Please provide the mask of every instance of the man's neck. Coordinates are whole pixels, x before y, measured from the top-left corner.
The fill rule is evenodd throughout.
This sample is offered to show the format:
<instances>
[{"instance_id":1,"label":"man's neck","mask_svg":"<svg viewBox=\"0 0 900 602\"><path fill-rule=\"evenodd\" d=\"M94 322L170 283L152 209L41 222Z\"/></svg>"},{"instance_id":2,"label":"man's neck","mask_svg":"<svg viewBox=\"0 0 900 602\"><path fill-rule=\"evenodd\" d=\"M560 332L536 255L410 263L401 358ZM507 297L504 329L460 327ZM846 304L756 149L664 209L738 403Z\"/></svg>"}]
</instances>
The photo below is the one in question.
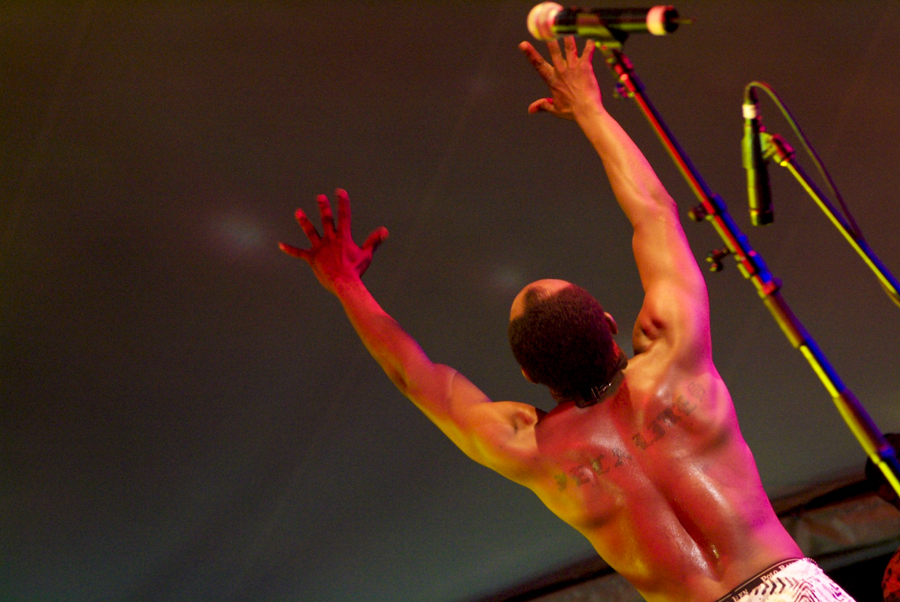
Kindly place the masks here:
<instances>
[{"instance_id":1,"label":"man's neck","mask_svg":"<svg viewBox=\"0 0 900 602\"><path fill-rule=\"evenodd\" d=\"M556 391L551 389L551 394L555 401L559 404L567 402L573 402L578 408L586 408L601 403L615 394L624 379L624 370L628 363L628 359L625 353L616 345L616 350L618 358L614 372L610 375L602 383L590 387L585 391L579 394L572 396L561 395Z\"/></svg>"}]
</instances>

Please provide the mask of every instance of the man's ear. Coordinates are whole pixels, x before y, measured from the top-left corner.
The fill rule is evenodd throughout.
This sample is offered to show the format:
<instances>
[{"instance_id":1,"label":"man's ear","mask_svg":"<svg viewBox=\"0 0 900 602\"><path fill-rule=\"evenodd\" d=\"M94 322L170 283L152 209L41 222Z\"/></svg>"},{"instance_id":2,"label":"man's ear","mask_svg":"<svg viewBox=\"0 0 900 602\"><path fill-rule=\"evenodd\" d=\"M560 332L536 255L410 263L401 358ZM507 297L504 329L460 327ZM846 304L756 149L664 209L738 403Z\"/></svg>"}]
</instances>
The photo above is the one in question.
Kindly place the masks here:
<instances>
[{"instance_id":1,"label":"man's ear","mask_svg":"<svg viewBox=\"0 0 900 602\"><path fill-rule=\"evenodd\" d=\"M604 312L604 319L608 325L611 332L613 336L618 335L618 327L616 322L612 316L608 312Z\"/></svg>"},{"instance_id":2,"label":"man's ear","mask_svg":"<svg viewBox=\"0 0 900 602\"><path fill-rule=\"evenodd\" d=\"M534 380L528 372L523 368L521 368L521 370L522 374L527 381L534 384L537 384L536 380Z\"/></svg>"}]
</instances>

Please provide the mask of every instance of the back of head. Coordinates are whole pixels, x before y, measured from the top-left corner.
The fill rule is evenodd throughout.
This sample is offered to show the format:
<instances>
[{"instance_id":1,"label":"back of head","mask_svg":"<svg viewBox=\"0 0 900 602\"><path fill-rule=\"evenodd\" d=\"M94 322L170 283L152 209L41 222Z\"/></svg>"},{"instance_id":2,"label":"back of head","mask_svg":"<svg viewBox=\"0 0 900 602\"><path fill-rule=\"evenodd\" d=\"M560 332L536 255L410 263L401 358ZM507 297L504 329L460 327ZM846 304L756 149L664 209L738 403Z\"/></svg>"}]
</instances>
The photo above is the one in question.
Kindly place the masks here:
<instances>
[{"instance_id":1,"label":"back of head","mask_svg":"<svg viewBox=\"0 0 900 602\"><path fill-rule=\"evenodd\" d=\"M546 385L558 396L564 398L577 398L586 390L606 382L616 371L619 360L611 331L599 302L585 290L573 284L551 293L538 286L529 288L525 293L523 312L510 321L508 334L513 353L520 365L535 382Z\"/></svg>"}]
</instances>

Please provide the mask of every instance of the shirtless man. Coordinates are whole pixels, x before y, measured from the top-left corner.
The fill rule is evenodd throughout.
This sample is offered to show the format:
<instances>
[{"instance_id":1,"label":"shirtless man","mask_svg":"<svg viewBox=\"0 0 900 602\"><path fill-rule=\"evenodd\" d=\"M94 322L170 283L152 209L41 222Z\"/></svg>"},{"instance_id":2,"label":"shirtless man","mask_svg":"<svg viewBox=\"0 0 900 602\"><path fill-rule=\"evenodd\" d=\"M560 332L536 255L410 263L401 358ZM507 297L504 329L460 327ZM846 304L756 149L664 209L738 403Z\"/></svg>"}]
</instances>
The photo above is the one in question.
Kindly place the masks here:
<instances>
[{"instance_id":1,"label":"shirtless man","mask_svg":"<svg viewBox=\"0 0 900 602\"><path fill-rule=\"evenodd\" d=\"M338 189L338 219L336 224L327 196L318 196L323 230L322 236L300 209L296 218L312 244L309 250L281 244L283 251L307 261L322 285L336 295L360 338L400 391L412 401L469 457L533 491L551 511L583 534L611 567L630 581L648 601L713 602L717 600L851 600L808 560L780 524L762 487L753 458L740 433L729 393L712 363L707 292L704 281L680 225L677 208L634 143L604 109L592 66L593 44L579 58L574 39L567 38L564 57L557 42L548 43L552 64L548 64L527 41L519 46L551 89L552 97L531 103L529 113L544 111L576 121L599 154L618 202L634 229L633 250L646 297L633 330L634 355L630 360L611 338L618 332L614 319L585 291L560 280L544 280L528 285L512 302L509 338L526 379L546 385L559 404L549 413L519 402L494 402L453 368L433 363L407 333L381 308L360 280L387 231L380 227L359 248L351 238L348 194ZM766 578L746 583L763 572Z\"/></svg>"}]
</instances>

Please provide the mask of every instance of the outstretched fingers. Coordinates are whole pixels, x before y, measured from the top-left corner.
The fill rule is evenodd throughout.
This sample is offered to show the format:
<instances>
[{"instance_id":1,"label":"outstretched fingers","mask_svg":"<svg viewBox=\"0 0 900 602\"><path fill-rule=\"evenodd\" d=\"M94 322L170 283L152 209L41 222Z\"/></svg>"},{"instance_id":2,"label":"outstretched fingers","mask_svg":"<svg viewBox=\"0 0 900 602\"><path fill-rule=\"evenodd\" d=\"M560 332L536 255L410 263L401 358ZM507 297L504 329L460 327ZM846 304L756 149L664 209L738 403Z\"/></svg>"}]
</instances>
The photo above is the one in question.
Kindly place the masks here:
<instances>
[{"instance_id":1,"label":"outstretched fingers","mask_svg":"<svg viewBox=\"0 0 900 602\"><path fill-rule=\"evenodd\" d=\"M519 45L520 50L524 53L526 57L543 80L549 85L552 78L554 70L552 66L544 60L543 56L527 41L523 41Z\"/></svg>"},{"instance_id":2,"label":"outstretched fingers","mask_svg":"<svg viewBox=\"0 0 900 602\"><path fill-rule=\"evenodd\" d=\"M564 58L557 39L554 39L547 42L548 51L553 65L558 72L562 72L566 70L567 66L566 58ZM568 56L568 42L571 38L574 44L574 40L571 36L566 38L567 54Z\"/></svg>"},{"instance_id":3,"label":"outstretched fingers","mask_svg":"<svg viewBox=\"0 0 900 602\"><path fill-rule=\"evenodd\" d=\"M338 221L337 226L339 235L349 239L351 236L351 213L348 193L343 189L336 189L336 194L338 201Z\"/></svg>"},{"instance_id":4,"label":"outstretched fingers","mask_svg":"<svg viewBox=\"0 0 900 602\"><path fill-rule=\"evenodd\" d=\"M555 76L555 70L529 42L524 41L519 44L519 48L527 58L544 82L550 87ZM528 108L528 114L534 114L542 111L554 113L554 108L552 102L552 98L541 98L531 103Z\"/></svg>"},{"instance_id":5,"label":"outstretched fingers","mask_svg":"<svg viewBox=\"0 0 900 602\"><path fill-rule=\"evenodd\" d=\"M537 113L543 111L553 113L555 112L555 108L553 104L553 98L541 98L531 103L528 108L528 112L531 114Z\"/></svg>"},{"instance_id":6,"label":"outstretched fingers","mask_svg":"<svg viewBox=\"0 0 900 602\"><path fill-rule=\"evenodd\" d=\"M313 224L308 218L303 210L298 208L295 212L295 218L309 239L311 243L316 244L321 240L321 237Z\"/></svg>"},{"instance_id":7,"label":"outstretched fingers","mask_svg":"<svg viewBox=\"0 0 900 602\"><path fill-rule=\"evenodd\" d=\"M298 223L314 247L321 242L321 237L313 224L308 218L303 210L298 208L295 212L295 217ZM312 256L310 250L305 250L279 241L278 245L280 250L291 256L302 259L309 262Z\"/></svg>"},{"instance_id":8,"label":"outstretched fingers","mask_svg":"<svg viewBox=\"0 0 900 602\"><path fill-rule=\"evenodd\" d=\"M310 262L311 256L310 251L298 248L279 241L278 246L280 250L289 255L297 258L302 259L305 261Z\"/></svg>"},{"instance_id":9,"label":"outstretched fingers","mask_svg":"<svg viewBox=\"0 0 900 602\"><path fill-rule=\"evenodd\" d=\"M597 46L593 41L589 40L585 43L580 60L583 61L587 61L588 63L592 63L592 58ZM577 55L577 50L575 46L575 38L567 38L566 42L568 50L570 39L573 51L573 55L577 61L578 59Z\"/></svg>"},{"instance_id":10,"label":"outstretched fingers","mask_svg":"<svg viewBox=\"0 0 900 602\"><path fill-rule=\"evenodd\" d=\"M571 65L577 62L579 58L578 55L575 39L573 36L567 36L564 38L565 52L567 64Z\"/></svg>"},{"instance_id":11,"label":"outstretched fingers","mask_svg":"<svg viewBox=\"0 0 900 602\"><path fill-rule=\"evenodd\" d=\"M335 232L335 226L333 212L327 195L321 194L317 196L317 203L319 207L323 230L325 235Z\"/></svg>"},{"instance_id":12,"label":"outstretched fingers","mask_svg":"<svg viewBox=\"0 0 900 602\"><path fill-rule=\"evenodd\" d=\"M375 250L382 244L389 234L387 229L383 226L381 226L369 235L361 247L363 249L367 249L374 253Z\"/></svg>"}]
</instances>

